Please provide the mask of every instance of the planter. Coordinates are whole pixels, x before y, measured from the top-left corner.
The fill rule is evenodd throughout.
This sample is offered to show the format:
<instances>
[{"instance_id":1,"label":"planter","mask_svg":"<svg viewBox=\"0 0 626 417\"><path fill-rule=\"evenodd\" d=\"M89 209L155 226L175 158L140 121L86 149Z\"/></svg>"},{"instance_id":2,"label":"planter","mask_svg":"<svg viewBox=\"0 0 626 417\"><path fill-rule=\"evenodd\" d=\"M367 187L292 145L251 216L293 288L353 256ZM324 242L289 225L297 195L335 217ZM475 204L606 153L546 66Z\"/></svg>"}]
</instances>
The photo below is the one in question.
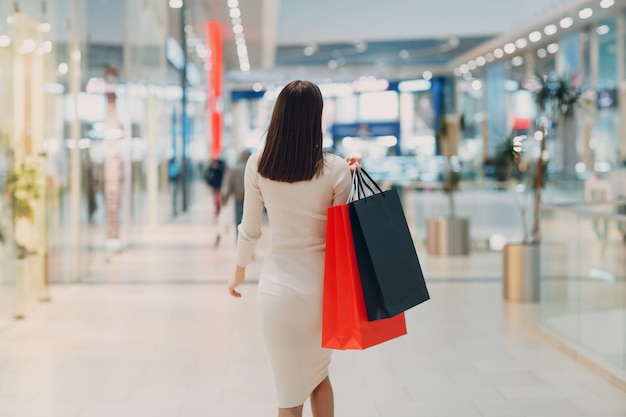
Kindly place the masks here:
<instances>
[{"instance_id":1,"label":"planter","mask_svg":"<svg viewBox=\"0 0 626 417\"><path fill-rule=\"evenodd\" d=\"M435 217L427 220L427 246L428 254L438 256L447 256L468 255L470 251L469 218L447 217Z\"/></svg>"},{"instance_id":2,"label":"planter","mask_svg":"<svg viewBox=\"0 0 626 417\"><path fill-rule=\"evenodd\" d=\"M532 302L539 301L540 293L540 246L531 244L507 244L503 249L503 295L505 300L512 301L528 301Z\"/></svg>"}]
</instances>

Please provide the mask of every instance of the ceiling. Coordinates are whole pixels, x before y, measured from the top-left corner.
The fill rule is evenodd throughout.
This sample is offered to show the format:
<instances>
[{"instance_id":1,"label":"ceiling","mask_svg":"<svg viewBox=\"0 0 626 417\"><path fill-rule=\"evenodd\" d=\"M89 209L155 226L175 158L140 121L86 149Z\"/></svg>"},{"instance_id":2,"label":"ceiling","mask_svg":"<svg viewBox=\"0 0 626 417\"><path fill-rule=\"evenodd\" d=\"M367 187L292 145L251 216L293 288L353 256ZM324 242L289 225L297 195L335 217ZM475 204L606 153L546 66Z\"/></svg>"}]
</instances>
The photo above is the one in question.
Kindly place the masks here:
<instances>
[{"instance_id":1,"label":"ceiling","mask_svg":"<svg viewBox=\"0 0 626 417\"><path fill-rule=\"evenodd\" d=\"M225 65L227 73L226 79L232 83L269 82L280 82L294 78L350 80L366 75L400 78L420 76L425 71L450 73L449 64L469 51L496 37L526 27L559 9L579 3L583 0L394 0L392 4L374 0L238 0L251 63L251 72L240 72L226 0L189 0L194 8L203 7L202 14L223 23Z\"/></svg>"}]
</instances>

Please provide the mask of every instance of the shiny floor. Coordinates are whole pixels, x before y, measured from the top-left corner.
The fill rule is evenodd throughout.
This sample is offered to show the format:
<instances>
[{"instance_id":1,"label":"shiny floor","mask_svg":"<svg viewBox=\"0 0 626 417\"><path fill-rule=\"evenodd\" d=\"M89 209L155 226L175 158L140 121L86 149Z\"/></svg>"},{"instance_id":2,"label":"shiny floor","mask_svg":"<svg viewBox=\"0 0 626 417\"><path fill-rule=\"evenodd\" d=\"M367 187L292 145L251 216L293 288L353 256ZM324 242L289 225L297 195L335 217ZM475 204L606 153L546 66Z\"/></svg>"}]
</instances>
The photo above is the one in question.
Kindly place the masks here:
<instances>
[{"instance_id":1,"label":"shiny floor","mask_svg":"<svg viewBox=\"0 0 626 417\"><path fill-rule=\"evenodd\" d=\"M54 285L50 288L51 302L37 305L23 321L0 321L0 417L270 417L276 414L272 379L256 320L256 281L266 245L260 244L240 300L228 297L225 285L234 263L234 228L228 225L230 211L218 222L214 221L208 196L200 194L188 213L154 231L138 234L132 247L98 266L86 282L78 285ZM475 251L468 257L430 259L420 245L420 254L432 299L407 313L408 335L365 351L334 352L331 370L337 417L626 417L626 393L530 332L527 323L536 312L537 305L503 302L501 294L500 253ZM217 230L222 234L216 247ZM304 416L311 416L307 404Z\"/></svg>"}]
</instances>

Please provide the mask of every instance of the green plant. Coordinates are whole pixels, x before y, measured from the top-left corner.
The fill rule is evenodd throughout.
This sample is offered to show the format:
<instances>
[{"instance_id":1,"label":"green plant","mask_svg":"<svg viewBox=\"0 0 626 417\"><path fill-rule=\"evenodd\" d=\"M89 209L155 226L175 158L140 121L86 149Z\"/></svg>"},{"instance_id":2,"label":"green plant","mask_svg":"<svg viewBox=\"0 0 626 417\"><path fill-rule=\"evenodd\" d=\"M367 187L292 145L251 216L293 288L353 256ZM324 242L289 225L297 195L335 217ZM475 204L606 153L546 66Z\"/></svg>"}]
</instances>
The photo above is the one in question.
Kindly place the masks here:
<instances>
[{"instance_id":1,"label":"green plant","mask_svg":"<svg viewBox=\"0 0 626 417\"><path fill-rule=\"evenodd\" d=\"M562 123L566 118L574 116L574 110L582 95L582 91L575 81L568 76L560 76L555 73L544 75L537 75L538 87L534 92L537 109L537 123L538 129L532 137L512 133L505 137L496 157L499 161L507 166L507 178L517 178L518 184L515 189L523 194L530 189L532 193L532 230L528 231L526 214L531 204L517 199L522 216L524 231L524 244L539 244L541 239L540 230L540 208L542 196L542 191L546 182L546 168L549 161L549 157L546 147L548 129L555 123ZM539 151L532 152L532 140L539 141Z\"/></svg>"},{"instance_id":2,"label":"green plant","mask_svg":"<svg viewBox=\"0 0 626 417\"><path fill-rule=\"evenodd\" d=\"M445 120L445 117L441 117L439 123L438 129L435 135L435 139L441 152L447 157L445 170L442 173L442 188L444 192L448 196L449 204L449 211L451 219L456 217L456 208L454 195L460 184L460 170L457 157L453 155L449 144L446 145L444 142L452 140L449 136L448 126ZM464 123L460 123L460 127L464 130Z\"/></svg>"},{"instance_id":3,"label":"green plant","mask_svg":"<svg viewBox=\"0 0 626 417\"><path fill-rule=\"evenodd\" d=\"M7 188L12 198L14 217L32 219L33 217L33 203L39 198L40 192L40 186L39 181L40 173L38 168L35 164L22 160L9 174L7 180Z\"/></svg>"}]
</instances>

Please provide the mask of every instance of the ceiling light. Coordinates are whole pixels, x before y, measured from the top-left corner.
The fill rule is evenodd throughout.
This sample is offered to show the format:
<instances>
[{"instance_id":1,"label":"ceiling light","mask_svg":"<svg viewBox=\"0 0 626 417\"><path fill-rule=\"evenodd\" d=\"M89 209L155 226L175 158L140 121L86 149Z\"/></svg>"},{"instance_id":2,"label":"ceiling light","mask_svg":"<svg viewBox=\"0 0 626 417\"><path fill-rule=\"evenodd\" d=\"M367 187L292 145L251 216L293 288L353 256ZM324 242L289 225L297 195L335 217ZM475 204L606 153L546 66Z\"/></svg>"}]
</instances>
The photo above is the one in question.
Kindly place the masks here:
<instances>
[{"instance_id":1,"label":"ceiling light","mask_svg":"<svg viewBox=\"0 0 626 417\"><path fill-rule=\"evenodd\" d=\"M67 63L61 62L58 66L58 70L59 74L63 75L67 73L69 69L69 67Z\"/></svg>"},{"instance_id":2,"label":"ceiling light","mask_svg":"<svg viewBox=\"0 0 626 417\"><path fill-rule=\"evenodd\" d=\"M409 52L406 50L400 50L399 53L398 52L400 58L404 59L408 59L410 56Z\"/></svg>"},{"instance_id":3,"label":"ceiling light","mask_svg":"<svg viewBox=\"0 0 626 417\"><path fill-rule=\"evenodd\" d=\"M462 74L459 67L456 67L453 71L454 75L457 76L457 77L462 75Z\"/></svg>"},{"instance_id":4,"label":"ceiling light","mask_svg":"<svg viewBox=\"0 0 626 417\"><path fill-rule=\"evenodd\" d=\"M581 19L586 19L590 18L593 14L593 10L590 8L586 8L581 10L580 10L578 14Z\"/></svg>"},{"instance_id":5,"label":"ceiling light","mask_svg":"<svg viewBox=\"0 0 626 417\"><path fill-rule=\"evenodd\" d=\"M473 80L471 84L473 90L477 91L481 89L482 87L482 82L479 80Z\"/></svg>"},{"instance_id":6,"label":"ceiling light","mask_svg":"<svg viewBox=\"0 0 626 417\"><path fill-rule=\"evenodd\" d=\"M235 34L239 34L243 32L243 26L240 24L236 24L235 26L234 24L232 29Z\"/></svg>"},{"instance_id":7,"label":"ceiling light","mask_svg":"<svg viewBox=\"0 0 626 417\"><path fill-rule=\"evenodd\" d=\"M485 55L485 60L486 58L487 62L493 62L495 58L493 53L490 52Z\"/></svg>"},{"instance_id":8,"label":"ceiling light","mask_svg":"<svg viewBox=\"0 0 626 417\"><path fill-rule=\"evenodd\" d=\"M459 68L462 74L464 74L468 72L469 70L469 68L467 64L463 64L459 66Z\"/></svg>"},{"instance_id":9,"label":"ceiling light","mask_svg":"<svg viewBox=\"0 0 626 417\"><path fill-rule=\"evenodd\" d=\"M504 47L504 52L508 53L506 54L511 54L516 51L517 48L516 47L514 43L507 43Z\"/></svg>"},{"instance_id":10,"label":"ceiling light","mask_svg":"<svg viewBox=\"0 0 626 417\"><path fill-rule=\"evenodd\" d=\"M477 65L475 61L473 60L471 60L467 63L469 70L473 70L476 69Z\"/></svg>"},{"instance_id":11,"label":"ceiling light","mask_svg":"<svg viewBox=\"0 0 626 417\"><path fill-rule=\"evenodd\" d=\"M169 7L175 9L182 8L183 4L183 0L169 0Z\"/></svg>"},{"instance_id":12,"label":"ceiling light","mask_svg":"<svg viewBox=\"0 0 626 417\"><path fill-rule=\"evenodd\" d=\"M602 36L608 34L610 31L610 29L608 25L600 25L602 26L598 26L596 30L598 35Z\"/></svg>"},{"instance_id":13,"label":"ceiling light","mask_svg":"<svg viewBox=\"0 0 626 417\"><path fill-rule=\"evenodd\" d=\"M559 48L559 44L557 43L553 43L549 45L548 44L547 48L546 48L549 53L553 54L557 52L558 52Z\"/></svg>"},{"instance_id":14,"label":"ceiling light","mask_svg":"<svg viewBox=\"0 0 626 417\"><path fill-rule=\"evenodd\" d=\"M553 24L549 25L544 28L544 33L549 36L556 34L558 30L557 26Z\"/></svg>"},{"instance_id":15,"label":"ceiling light","mask_svg":"<svg viewBox=\"0 0 626 417\"><path fill-rule=\"evenodd\" d=\"M526 47L528 45L528 41L524 38L519 38L519 39L515 41L515 45L519 48L521 49Z\"/></svg>"},{"instance_id":16,"label":"ceiling light","mask_svg":"<svg viewBox=\"0 0 626 417\"><path fill-rule=\"evenodd\" d=\"M603 0L600 2L600 6L603 8L608 8L614 5L614 0Z\"/></svg>"},{"instance_id":17,"label":"ceiling light","mask_svg":"<svg viewBox=\"0 0 626 417\"><path fill-rule=\"evenodd\" d=\"M504 53L502 49L500 48L498 48L493 51L494 58L502 58L504 55Z\"/></svg>"},{"instance_id":18,"label":"ceiling light","mask_svg":"<svg viewBox=\"0 0 626 417\"><path fill-rule=\"evenodd\" d=\"M39 24L38 29L39 31L43 33L47 33L50 32L51 28L51 24L47 22L43 22Z\"/></svg>"},{"instance_id":19,"label":"ceiling light","mask_svg":"<svg viewBox=\"0 0 626 417\"><path fill-rule=\"evenodd\" d=\"M11 39L9 36L5 35L0 35L0 47L6 47L10 45L11 43Z\"/></svg>"},{"instance_id":20,"label":"ceiling light","mask_svg":"<svg viewBox=\"0 0 626 417\"><path fill-rule=\"evenodd\" d=\"M312 56L316 51L316 49L312 46L306 46L304 49L304 55L308 56Z\"/></svg>"},{"instance_id":21,"label":"ceiling light","mask_svg":"<svg viewBox=\"0 0 626 417\"><path fill-rule=\"evenodd\" d=\"M537 50L537 56L540 58L545 58L547 55L547 51L545 49L541 48Z\"/></svg>"},{"instance_id":22,"label":"ceiling light","mask_svg":"<svg viewBox=\"0 0 626 417\"><path fill-rule=\"evenodd\" d=\"M542 36L541 32L537 31L533 31L535 32L531 32L528 37L531 42L538 42L540 39L541 41Z\"/></svg>"},{"instance_id":23,"label":"ceiling light","mask_svg":"<svg viewBox=\"0 0 626 417\"><path fill-rule=\"evenodd\" d=\"M336 60L329 60L327 66L331 69L336 69L338 66L338 64Z\"/></svg>"},{"instance_id":24,"label":"ceiling light","mask_svg":"<svg viewBox=\"0 0 626 417\"><path fill-rule=\"evenodd\" d=\"M427 70L428 71L424 71L422 76L424 80L431 80L433 75L432 72Z\"/></svg>"},{"instance_id":25,"label":"ceiling light","mask_svg":"<svg viewBox=\"0 0 626 417\"><path fill-rule=\"evenodd\" d=\"M518 67L524 64L524 60L522 56L516 56L512 58L511 62L513 66Z\"/></svg>"},{"instance_id":26,"label":"ceiling light","mask_svg":"<svg viewBox=\"0 0 626 417\"><path fill-rule=\"evenodd\" d=\"M562 19L561 19L559 24L560 24L561 27L565 29L571 27L573 24L573 19L570 17L566 17Z\"/></svg>"},{"instance_id":27,"label":"ceiling light","mask_svg":"<svg viewBox=\"0 0 626 417\"><path fill-rule=\"evenodd\" d=\"M240 6L239 5L238 0L228 0L227 5L228 3L228 7L232 8Z\"/></svg>"},{"instance_id":28,"label":"ceiling light","mask_svg":"<svg viewBox=\"0 0 626 417\"><path fill-rule=\"evenodd\" d=\"M487 61L487 60L484 56L480 56L476 58L476 62L479 67L481 67L485 65Z\"/></svg>"},{"instance_id":29,"label":"ceiling light","mask_svg":"<svg viewBox=\"0 0 626 417\"><path fill-rule=\"evenodd\" d=\"M234 7L232 8L231 8L229 13L231 18L239 18L241 15L241 11L239 8L235 7Z\"/></svg>"}]
</instances>

